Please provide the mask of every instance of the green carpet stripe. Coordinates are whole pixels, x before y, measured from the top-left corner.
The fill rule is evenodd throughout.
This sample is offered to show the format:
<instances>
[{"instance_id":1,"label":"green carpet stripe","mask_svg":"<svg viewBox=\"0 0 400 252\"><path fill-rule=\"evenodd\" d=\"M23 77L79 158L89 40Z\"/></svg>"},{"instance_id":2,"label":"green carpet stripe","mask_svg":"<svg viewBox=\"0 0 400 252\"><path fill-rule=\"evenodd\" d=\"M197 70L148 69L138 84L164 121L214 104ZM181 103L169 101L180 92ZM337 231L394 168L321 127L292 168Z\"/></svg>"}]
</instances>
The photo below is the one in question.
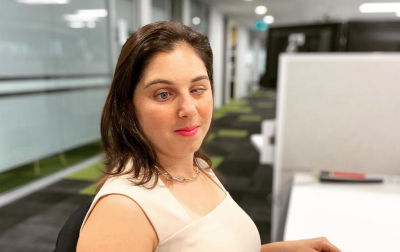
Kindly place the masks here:
<instances>
[{"instance_id":1,"label":"green carpet stripe","mask_svg":"<svg viewBox=\"0 0 400 252\"><path fill-rule=\"evenodd\" d=\"M274 102L258 102L257 105L258 108L274 108L275 106Z\"/></svg>"},{"instance_id":2,"label":"green carpet stripe","mask_svg":"<svg viewBox=\"0 0 400 252\"><path fill-rule=\"evenodd\" d=\"M229 103L228 107L229 106L243 106L248 104L248 100L242 99L232 99Z\"/></svg>"},{"instance_id":3,"label":"green carpet stripe","mask_svg":"<svg viewBox=\"0 0 400 252\"><path fill-rule=\"evenodd\" d=\"M102 173L103 168L104 170L104 166L102 163L98 162L96 163L70 175L66 177L67 179L84 180L96 181L97 180L101 177Z\"/></svg>"},{"instance_id":4,"label":"green carpet stripe","mask_svg":"<svg viewBox=\"0 0 400 252\"><path fill-rule=\"evenodd\" d=\"M273 92L271 91L266 93L266 97L267 97L271 99L276 99L277 96L276 92Z\"/></svg>"},{"instance_id":5,"label":"green carpet stripe","mask_svg":"<svg viewBox=\"0 0 400 252\"><path fill-rule=\"evenodd\" d=\"M252 112L252 108L250 107L243 107L231 106L228 106L221 108L220 112L221 111L222 111L226 113L250 113Z\"/></svg>"},{"instance_id":6,"label":"green carpet stripe","mask_svg":"<svg viewBox=\"0 0 400 252\"><path fill-rule=\"evenodd\" d=\"M96 141L96 142L71 150L64 153L65 161L67 163L62 163L62 160L58 154L38 160L39 168L40 166L39 173L36 174L34 170L34 164L32 163L24 165L2 173L0 173L0 193L13 189L28 183L37 179L59 171L66 167L82 161L97 154L101 153L103 149L101 141Z\"/></svg>"},{"instance_id":7,"label":"green carpet stripe","mask_svg":"<svg viewBox=\"0 0 400 252\"><path fill-rule=\"evenodd\" d=\"M218 136L221 137L241 138L247 137L248 133L248 131L246 130L238 130L226 129L222 129L218 131Z\"/></svg>"},{"instance_id":8,"label":"green carpet stripe","mask_svg":"<svg viewBox=\"0 0 400 252\"><path fill-rule=\"evenodd\" d=\"M256 91L258 92L253 93L251 96L255 98L267 97L266 96L266 92L260 91Z\"/></svg>"},{"instance_id":9,"label":"green carpet stripe","mask_svg":"<svg viewBox=\"0 0 400 252\"><path fill-rule=\"evenodd\" d=\"M260 122L262 119L263 118L259 115L242 115L238 116L237 120L241 122Z\"/></svg>"},{"instance_id":10,"label":"green carpet stripe","mask_svg":"<svg viewBox=\"0 0 400 252\"><path fill-rule=\"evenodd\" d=\"M215 111L213 114L213 118L214 122L216 120L218 120L226 116L226 112L218 110L219 111Z\"/></svg>"},{"instance_id":11,"label":"green carpet stripe","mask_svg":"<svg viewBox=\"0 0 400 252\"><path fill-rule=\"evenodd\" d=\"M256 98L260 98L264 97L275 100L277 96L276 91L258 91L254 93L251 96L251 97Z\"/></svg>"},{"instance_id":12,"label":"green carpet stripe","mask_svg":"<svg viewBox=\"0 0 400 252\"><path fill-rule=\"evenodd\" d=\"M223 162L224 158L225 157L219 156L211 156L210 158L212 162L212 167L213 171L215 169Z\"/></svg>"},{"instance_id":13,"label":"green carpet stripe","mask_svg":"<svg viewBox=\"0 0 400 252\"><path fill-rule=\"evenodd\" d=\"M83 189L79 192L79 194L88 195L94 195L96 190L97 184L95 183Z\"/></svg>"},{"instance_id":14,"label":"green carpet stripe","mask_svg":"<svg viewBox=\"0 0 400 252\"><path fill-rule=\"evenodd\" d=\"M210 132L204 142L204 144L206 144L210 142L215 139L217 135L215 134L217 133L212 132L211 134Z\"/></svg>"}]
</instances>

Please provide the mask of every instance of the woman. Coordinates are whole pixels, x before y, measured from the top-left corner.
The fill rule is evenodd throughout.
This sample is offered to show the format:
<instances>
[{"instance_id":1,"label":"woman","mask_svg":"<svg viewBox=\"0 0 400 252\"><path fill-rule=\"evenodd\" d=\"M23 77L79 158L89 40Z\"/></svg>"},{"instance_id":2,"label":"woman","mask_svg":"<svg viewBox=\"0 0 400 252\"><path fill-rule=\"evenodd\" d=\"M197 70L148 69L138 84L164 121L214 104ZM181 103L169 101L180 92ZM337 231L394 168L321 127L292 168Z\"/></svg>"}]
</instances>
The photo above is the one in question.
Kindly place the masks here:
<instances>
[{"instance_id":1,"label":"woman","mask_svg":"<svg viewBox=\"0 0 400 252\"><path fill-rule=\"evenodd\" d=\"M101 133L107 157L108 172L103 180L104 184L96 196L82 226L77 251L156 251L160 252L195 251L321 251L340 251L323 238L300 241L273 243L261 246L257 228L247 214L236 204L210 169L211 161L200 149L201 144L209 130L213 108L212 88L213 84L212 52L207 37L184 25L168 22L157 22L143 27L131 36L123 47L119 58L111 88L103 111Z\"/></svg>"}]
</instances>

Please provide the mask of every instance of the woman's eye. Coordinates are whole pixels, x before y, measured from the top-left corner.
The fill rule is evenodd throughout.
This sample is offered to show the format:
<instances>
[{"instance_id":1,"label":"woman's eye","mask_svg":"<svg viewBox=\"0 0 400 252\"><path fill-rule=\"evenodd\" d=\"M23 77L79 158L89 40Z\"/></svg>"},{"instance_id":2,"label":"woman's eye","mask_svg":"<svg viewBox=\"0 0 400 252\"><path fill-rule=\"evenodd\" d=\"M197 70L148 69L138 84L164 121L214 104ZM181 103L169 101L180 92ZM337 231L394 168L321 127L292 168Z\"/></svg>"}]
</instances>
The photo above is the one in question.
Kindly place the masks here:
<instances>
[{"instance_id":1,"label":"woman's eye","mask_svg":"<svg viewBox=\"0 0 400 252\"><path fill-rule=\"evenodd\" d=\"M198 94L202 94L205 90L206 89L195 89L190 91L193 93Z\"/></svg>"},{"instance_id":2,"label":"woman's eye","mask_svg":"<svg viewBox=\"0 0 400 252\"><path fill-rule=\"evenodd\" d=\"M170 96L171 95L167 92L163 92L159 94L157 96L155 96L161 100L165 100L169 98Z\"/></svg>"}]
</instances>

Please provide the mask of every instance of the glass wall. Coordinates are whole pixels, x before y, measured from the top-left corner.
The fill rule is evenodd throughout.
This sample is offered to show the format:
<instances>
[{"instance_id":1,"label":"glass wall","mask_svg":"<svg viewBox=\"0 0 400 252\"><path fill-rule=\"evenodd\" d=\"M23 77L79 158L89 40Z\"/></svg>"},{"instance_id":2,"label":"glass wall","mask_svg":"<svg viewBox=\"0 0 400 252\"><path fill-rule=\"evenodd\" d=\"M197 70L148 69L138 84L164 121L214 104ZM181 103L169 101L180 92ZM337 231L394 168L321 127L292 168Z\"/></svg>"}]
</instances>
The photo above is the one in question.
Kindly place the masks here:
<instances>
[{"instance_id":1,"label":"glass wall","mask_svg":"<svg viewBox=\"0 0 400 252\"><path fill-rule=\"evenodd\" d=\"M0 181L6 172L30 163L36 163L35 167L40 167L39 160L100 140L100 117L111 79L108 0L69 0L62 1L2 0L0 10L0 176Z\"/></svg>"},{"instance_id":2,"label":"glass wall","mask_svg":"<svg viewBox=\"0 0 400 252\"><path fill-rule=\"evenodd\" d=\"M209 16L210 8L205 4L199 1L192 0L191 3L191 21L190 26L206 35L209 35Z\"/></svg>"},{"instance_id":3,"label":"glass wall","mask_svg":"<svg viewBox=\"0 0 400 252\"><path fill-rule=\"evenodd\" d=\"M76 75L109 74L109 46L108 42L106 1L91 0L81 1L77 0L71 1L67 4L24 4L24 1L3 0L0 10L0 78L10 78Z\"/></svg>"},{"instance_id":4,"label":"glass wall","mask_svg":"<svg viewBox=\"0 0 400 252\"><path fill-rule=\"evenodd\" d=\"M166 21L171 20L171 0L152 0L152 22L162 21Z\"/></svg>"},{"instance_id":5,"label":"glass wall","mask_svg":"<svg viewBox=\"0 0 400 252\"><path fill-rule=\"evenodd\" d=\"M128 38L138 29L139 23L139 18L137 14L137 0L116 0L112 2L114 3L115 12L110 13L110 19L112 19L110 23L112 27L110 31L111 40L112 62L112 66L114 70L114 68L122 48Z\"/></svg>"},{"instance_id":6,"label":"glass wall","mask_svg":"<svg viewBox=\"0 0 400 252\"><path fill-rule=\"evenodd\" d=\"M183 23L183 0L171 0L171 21L181 23Z\"/></svg>"}]
</instances>

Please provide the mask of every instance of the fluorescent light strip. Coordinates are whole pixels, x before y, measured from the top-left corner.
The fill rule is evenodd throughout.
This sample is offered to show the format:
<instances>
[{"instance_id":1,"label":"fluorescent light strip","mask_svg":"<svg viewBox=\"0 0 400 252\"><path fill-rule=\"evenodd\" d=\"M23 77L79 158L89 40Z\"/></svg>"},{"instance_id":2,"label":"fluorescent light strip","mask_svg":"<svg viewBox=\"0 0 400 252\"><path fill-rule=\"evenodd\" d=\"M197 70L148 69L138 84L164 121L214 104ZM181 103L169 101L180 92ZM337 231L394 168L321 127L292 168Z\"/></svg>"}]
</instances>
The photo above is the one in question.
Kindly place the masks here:
<instances>
[{"instance_id":1,"label":"fluorescent light strip","mask_svg":"<svg viewBox=\"0 0 400 252\"><path fill-rule=\"evenodd\" d=\"M359 7L359 11L362 13L396 13L400 12L400 3L364 3Z\"/></svg>"},{"instance_id":2,"label":"fluorescent light strip","mask_svg":"<svg viewBox=\"0 0 400 252\"><path fill-rule=\"evenodd\" d=\"M77 10L75 14L68 14L64 15L64 20L71 22L79 22L88 21L86 22L98 21L98 19L102 17L106 17L108 14L107 10L103 9L80 9L82 10Z\"/></svg>"},{"instance_id":3,"label":"fluorescent light strip","mask_svg":"<svg viewBox=\"0 0 400 252\"><path fill-rule=\"evenodd\" d=\"M108 15L108 11L105 9L80 9L75 12L79 15L85 16L100 17L106 17Z\"/></svg>"},{"instance_id":4,"label":"fluorescent light strip","mask_svg":"<svg viewBox=\"0 0 400 252\"><path fill-rule=\"evenodd\" d=\"M96 17L91 16L87 16L75 14L67 14L63 16L63 19L70 22L74 22L91 21L98 21L98 18Z\"/></svg>"},{"instance_id":5,"label":"fluorescent light strip","mask_svg":"<svg viewBox=\"0 0 400 252\"><path fill-rule=\"evenodd\" d=\"M17 0L18 3L30 5L50 4L68 4L69 2L69 0Z\"/></svg>"}]
</instances>

